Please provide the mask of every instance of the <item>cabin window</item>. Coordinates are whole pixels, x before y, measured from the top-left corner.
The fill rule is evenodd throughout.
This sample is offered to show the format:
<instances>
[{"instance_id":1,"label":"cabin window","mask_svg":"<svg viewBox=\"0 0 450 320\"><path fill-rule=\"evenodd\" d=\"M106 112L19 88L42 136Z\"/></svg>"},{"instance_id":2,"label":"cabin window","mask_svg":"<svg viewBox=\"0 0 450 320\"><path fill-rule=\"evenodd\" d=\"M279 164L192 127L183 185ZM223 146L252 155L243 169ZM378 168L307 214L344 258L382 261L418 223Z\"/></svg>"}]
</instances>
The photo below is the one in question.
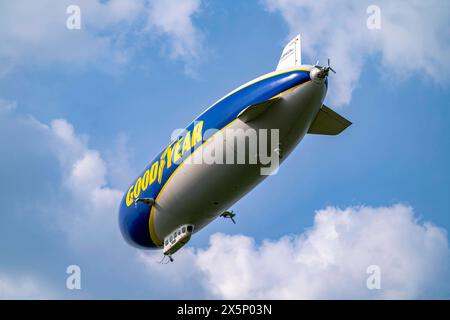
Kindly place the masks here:
<instances>
[{"instance_id":1,"label":"cabin window","mask_svg":"<svg viewBox=\"0 0 450 320\"><path fill-rule=\"evenodd\" d=\"M188 226L187 229L188 232L192 232L193 228L192 226Z\"/></svg>"},{"instance_id":2,"label":"cabin window","mask_svg":"<svg viewBox=\"0 0 450 320\"><path fill-rule=\"evenodd\" d=\"M186 227L182 227L182 233L185 233L186 231Z\"/></svg>"},{"instance_id":3,"label":"cabin window","mask_svg":"<svg viewBox=\"0 0 450 320\"><path fill-rule=\"evenodd\" d=\"M166 247L169 243L169 241L167 240L165 240L165 245Z\"/></svg>"}]
</instances>

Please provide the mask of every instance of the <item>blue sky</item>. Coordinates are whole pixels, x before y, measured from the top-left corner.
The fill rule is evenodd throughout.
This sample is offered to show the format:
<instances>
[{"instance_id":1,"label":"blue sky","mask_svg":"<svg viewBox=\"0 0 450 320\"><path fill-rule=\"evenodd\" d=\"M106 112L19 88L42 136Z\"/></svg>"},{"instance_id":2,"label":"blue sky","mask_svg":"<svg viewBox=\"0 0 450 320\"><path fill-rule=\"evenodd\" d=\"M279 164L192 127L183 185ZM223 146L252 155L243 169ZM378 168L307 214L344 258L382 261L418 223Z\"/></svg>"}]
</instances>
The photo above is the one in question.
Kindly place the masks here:
<instances>
[{"instance_id":1,"label":"blue sky","mask_svg":"<svg viewBox=\"0 0 450 320\"><path fill-rule=\"evenodd\" d=\"M0 171L0 298L387 298L449 298L450 252L448 245L450 172L449 128L450 8L446 1L419 3L380 1L381 29L369 30L366 25L368 2L271 0L238 2L197 0L181 1L47 1L23 2L0 1L0 145L2 152ZM303 62L310 63L330 57L337 74L331 76L326 104L354 123L339 137L306 136L275 176L271 176L233 207L238 216L236 225L219 219L194 236L187 249L177 254L175 264L159 266L160 252L142 252L124 244L117 226L117 206L125 188L156 153L167 144L174 129L181 128L219 98L243 83L275 69L284 44L299 32L303 39ZM66 268L73 263L82 269L82 290L66 289ZM383 285L379 291L366 289L367 266L380 265ZM71 3L81 7L81 30L66 29L66 8Z\"/></svg>"}]
</instances>

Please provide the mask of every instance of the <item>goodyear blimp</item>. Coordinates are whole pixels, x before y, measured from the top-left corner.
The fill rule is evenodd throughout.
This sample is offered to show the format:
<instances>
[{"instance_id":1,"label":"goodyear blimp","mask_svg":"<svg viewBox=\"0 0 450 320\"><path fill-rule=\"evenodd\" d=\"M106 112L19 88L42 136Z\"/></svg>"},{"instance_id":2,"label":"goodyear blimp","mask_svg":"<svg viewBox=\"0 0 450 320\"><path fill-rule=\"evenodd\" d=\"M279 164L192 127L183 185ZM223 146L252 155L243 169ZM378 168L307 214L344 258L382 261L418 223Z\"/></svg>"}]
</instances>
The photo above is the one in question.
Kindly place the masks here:
<instances>
[{"instance_id":1,"label":"goodyear blimp","mask_svg":"<svg viewBox=\"0 0 450 320\"><path fill-rule=\"evenodd\" d=\"M239 87L221 98L197 117L157 155L132 182L126 192L120 205L119 222L122 235L130 244L139 248L160 249L172 260L172 255L190 240L192 235L218 217L230 218L234 222L234 213L228 209L266 177L275 171L277 167L290 153L306 134L337 135L352 123L323 104L327 89L329 71L335 72L329 65L301 65L301 36L297 36L284 47L276 70L255 79Z\"/></svg>"}]
</instances>

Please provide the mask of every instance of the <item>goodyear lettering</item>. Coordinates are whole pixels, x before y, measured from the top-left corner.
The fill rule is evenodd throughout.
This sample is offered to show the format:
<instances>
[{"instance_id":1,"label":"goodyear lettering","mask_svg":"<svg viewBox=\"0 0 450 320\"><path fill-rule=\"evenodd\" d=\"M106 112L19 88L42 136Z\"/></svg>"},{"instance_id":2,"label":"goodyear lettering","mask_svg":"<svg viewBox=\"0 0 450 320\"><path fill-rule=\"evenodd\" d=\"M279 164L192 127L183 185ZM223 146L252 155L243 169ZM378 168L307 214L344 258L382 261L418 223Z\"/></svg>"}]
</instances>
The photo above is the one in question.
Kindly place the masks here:
<instances>
[{"instance_id":1,"label":"goodyear lettering","mask_svg":"<svg viewBox=\"0 0 450 320\"><path fill-rule=\"evenodd\" d=\"M150 175L150 184L151 184L156 180L158 169L158 163L159 165L158 161L154 163L151 168Z\"/></svg>"},{"instance_id":2,"label":"goodyear lettering","mask_svg":"<svg viewBox=\"0 0 450 320\"><path fill-rule=\"evenodd\" d=\"M146 170L143 177L142 178L141 187L142 191L145 191L147 188L149 184L149 180L150 172L149 170Z\"/></svg>"},{"instance_id":3,"label":"goodyear lettering","mask_svg":"<svg viewBox=\"0 0 450 320\"><path fill-rule=\"evenodd\" d=\"M172 163L173 147L172 145L170 146L166 149L167 153L167 168L170 168Z\"/></svg>"},{"instance_id":4,"label":"goodyear lettering","mask_svg":"<svg viewBox=\"0 0 450 320\"><path fill-rule=\"evenodd\" d=\"M179 164L179 160L181 159L182 155L180 152L181 150L180 151L181 146L182 138L175 143L174 150L173 162L176 162L174 163Z\"/></svg>"},{"instance_id":5,"label":"goodyear lettering","mask_svg":"<svg viewBox=\"0 0 450 320\"><path fill-rule=\"evenodd\" d=\"M138 198L140 194L141 190L141 181L142 181L141 177L139 177L135 185L133 194L134 196L134 198Z\"/></svg>"},{"instance_id":6,"label":"goodyear lettering","mask_svg":"<svg viewBox=\"0 0 450 320\"><path fill-rule=\"evenodd\" d=\"M133 203L133 198L132 191L134 187L134 185L132 185L129 189L127 193L126 200L126 205L129 206Z\"/></svg>"},{"instance_id":7,"label":"goodyear lettering","mask_svg":"<svg viewBox=\"0 0 450 320\"><path fill-rule=\"evenodd\" d=\"M192 137L192 147L193 147L202 141L202 135L203 125L203 121L199 121L195 126L193 130Z\"/></svg>"},{"instance_id":8,"label":"goodyear lettering","mask_svg":"<svg viewBox=\"0 0 450 320\"><path fill-rule=\"evenodd\" d=\"M190 132L186 132L188 133L185 135L182 149L182 153L184 154L190 151L192 147L191 144L191 136Z\"/></svg>"},{"instance_id":9,"label":"goodyear lettering","mask_svg":"<svg viewBox=\"0 0 450 320\"><path fill-rule=\"evenodd\" d=\"M162 157L161 156L160 162L158 174L158 183L161 184L162 179L163 171L165 164L165 159Z\"/></svg>"},{"instance_id":10,"label":"goodyear lettering","mask_svg":"<svg viewBox=\"0 0 450 320\"><path fill-rule=\"evenodd\" d=\"M185 135L174 143L171 143L164 151L161 155L160 159L152 164L149 169L146 170L142 176L137 179L135 184L130 187L127 193L126 200L126 205L129 206L140 196L141 192L146 190L150 186L157 181L161 185L165 169L169 169L173 163L179 164L184 157L190 154L193 148L202 143L203 120L194 125L192 132L188 131Z\"/></svg>"}]
</instances>

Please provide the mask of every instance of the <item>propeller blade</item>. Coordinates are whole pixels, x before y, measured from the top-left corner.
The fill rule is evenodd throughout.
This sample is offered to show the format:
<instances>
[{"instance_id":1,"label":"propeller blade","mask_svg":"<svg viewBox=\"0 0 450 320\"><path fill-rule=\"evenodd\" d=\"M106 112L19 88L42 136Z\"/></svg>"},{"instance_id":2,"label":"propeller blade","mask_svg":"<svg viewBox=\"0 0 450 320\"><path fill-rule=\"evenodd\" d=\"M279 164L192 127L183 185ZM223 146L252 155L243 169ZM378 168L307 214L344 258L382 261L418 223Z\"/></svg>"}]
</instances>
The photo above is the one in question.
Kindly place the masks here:
<instances>
[{"instance_id":1,"label":"propeller blade","mask_svg":"<svg viewBox=\"0 0 450 320\"><path fill-rule=\"evenodd\" d=\"M332 72L336 74L336 72L330 65L330 59L329 57L327 61L328 67L328 69L332 71Z\"/></svg>"}]
</instances>

